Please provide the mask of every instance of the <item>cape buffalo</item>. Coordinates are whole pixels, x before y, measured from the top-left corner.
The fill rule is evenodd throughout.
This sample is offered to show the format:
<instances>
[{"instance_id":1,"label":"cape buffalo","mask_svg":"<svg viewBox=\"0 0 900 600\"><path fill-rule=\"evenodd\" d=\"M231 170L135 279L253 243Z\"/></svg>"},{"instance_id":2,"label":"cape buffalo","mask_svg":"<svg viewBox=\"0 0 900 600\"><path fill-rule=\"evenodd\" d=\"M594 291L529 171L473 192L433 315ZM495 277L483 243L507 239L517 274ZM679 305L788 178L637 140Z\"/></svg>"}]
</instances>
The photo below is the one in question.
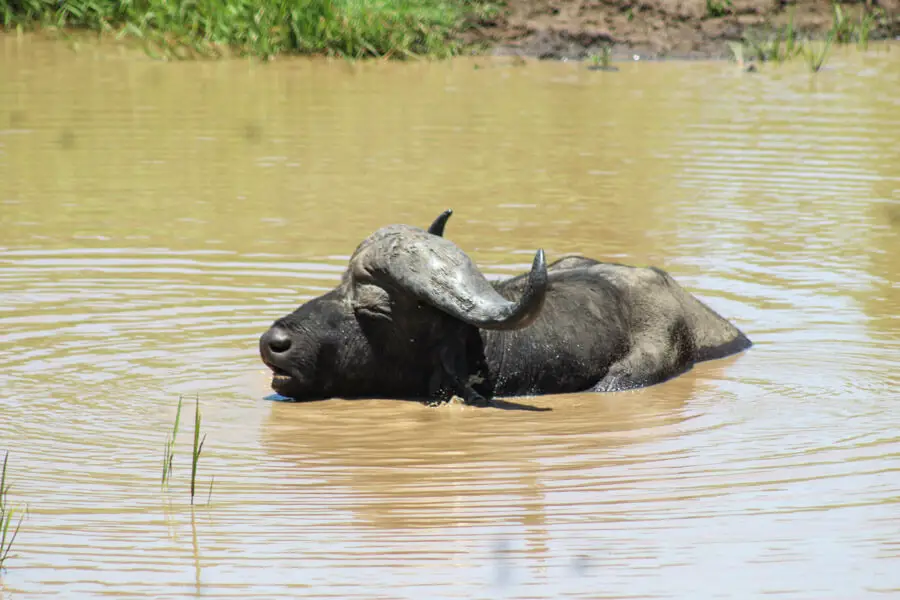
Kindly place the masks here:
<instances>
[{"instance_id":1,"label":"cape buffalo","mask_svg":"<svg viewBox=\"0 0 900 600\"><path fill-rule=\"evenodd\" d=\"M336 397L386 397L444 401L456 394L469 404L483 404L492 397L624 390L657 384L686 371L696 362L725 357L750 347L751 342L743 333L679 286L665 271L604 262L582 257L565 257L547 266L543 250L537 252L529 273L491 284L460 248L442 236L451 210L441 213L428 230L397 224L377 230L355 249L339 286L276 321L260 338L261 359L273 371L272 388L280 395L300 400Z\"/></svg>"}]
</instances>

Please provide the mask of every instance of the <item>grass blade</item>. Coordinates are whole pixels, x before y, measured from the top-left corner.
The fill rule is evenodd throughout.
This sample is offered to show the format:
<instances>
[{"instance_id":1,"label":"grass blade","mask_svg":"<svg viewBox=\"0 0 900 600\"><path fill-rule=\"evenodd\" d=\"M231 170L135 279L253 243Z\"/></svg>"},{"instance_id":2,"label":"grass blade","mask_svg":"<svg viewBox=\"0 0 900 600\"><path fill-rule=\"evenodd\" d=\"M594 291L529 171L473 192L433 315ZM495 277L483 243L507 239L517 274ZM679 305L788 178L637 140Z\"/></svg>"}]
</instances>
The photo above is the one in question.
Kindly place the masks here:
<instances>
[{"instance_id":1,"label":"grass blade","mask_svg":"<svg viewBox=\"0 0 900 600\"><path fill-rule=\"evenodd\" d=\"M164 457L162 471L162 478L161 485L164 489L171 478L171 474L173 466L174 450L176 439L180 424L180 418L183 402L183 397L179 396L175 419L171 435L167 437L166 444L164 450Z\"/></svg>"},{"instance_id":2,"label":"grass blade","mask_svg":"<svg viewBox=\"0 0 900 600\"><path fill-rule=\"evenodd\" d=\"M191 496L191 504L193 505L194 501L197 469L199 459L202 448L206 438L205 434L201 441L200 434L200 430L202 418L199 406L199 395L196 401L194 431L194 438L192 462L191 481L191 486L190 490Z\"/></svg>"},{"instance_id":3,"label":"grass blade","mask_svg":"<svg viewBox=\"0 0 900 600\"><path fill-rule=\"evenodd\" d=\"M5 513L5 498L9 488L5 483L6 478L7 466L9 453L8 450L5 454L2 470L0 473L0 517Z\"/></svg>"},{"instance_id":4,"label":"grass blade","mask_svg":"<svg viewBox=\"0 0 900 600\"><path fill-rule=\"evenodd\" d=\"M25 517L25 513L23 512L14 530L11 538L4 548L3 545L4 542L0 541L0 567L2 567L3 563L8 559L11 549L20 529ZM3 532L2 539L5 540L7 533L8 527L12 517L12 511L7 516L7 520Z\"/></svg>"},{"instance_id":5,"label":"grass blade","mask_svg":"<svg viewBox=\"0 0 900 600\"><path fill-rule=\"evenodd\" d=\"M2 469L0 472L0 569L2 569L4 563L8 558L16 538L26 515L27 511L23 511L16 526L12 531L12 535L10 537L10 526L12 522L14 513L13 509L9 506L7 496L11 485L6 483L9 452L7 451L4 457Z\"/></svg>"}]
</instances>

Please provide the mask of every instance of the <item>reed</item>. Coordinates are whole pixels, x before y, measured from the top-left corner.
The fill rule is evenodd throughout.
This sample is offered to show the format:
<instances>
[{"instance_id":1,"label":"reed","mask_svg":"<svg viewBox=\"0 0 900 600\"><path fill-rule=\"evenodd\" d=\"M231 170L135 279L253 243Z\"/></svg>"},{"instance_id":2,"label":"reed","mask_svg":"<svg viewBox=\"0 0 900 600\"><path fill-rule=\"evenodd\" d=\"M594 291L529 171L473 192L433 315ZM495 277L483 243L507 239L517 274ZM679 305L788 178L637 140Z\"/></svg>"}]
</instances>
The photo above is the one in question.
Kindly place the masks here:
<instances>
[{"instance_id":1,"label":"reed","mask_svg":"<svg viewBox=\"0 0 900 600\"><path fill-rule=\"evenodd\" d=\"M195 414L193 447L190 494L191 494L191 504L194 504L197 469L200 456L206 437L205 433L201 440L200 432L202 416L200 410L199 401L199 397L197 397ZM211 482L209 494L211 497L212 486Z\"/></svg>"},{"instance_id":2,"label":"reed","mask_svg":"<svg viewBox=\"0 0 900 600\"><path fill-rule=\"evenodd\" d=\"M878 18L874 13L866 12L861 12L856 35L858 48L863 51L867 50L869 39L873 29L876 27Z\"/></svg>"},{"instance_id":3,"label":"reed","mask_svg":"<svg viewBox=\"0 0 900 600\"><path fill-rule=\"evenodd\" d=\"M206 438L206 434L201 435L202 415L200 408L199 396L196 397L195 407L190 489L191 503L193 506L197 488L197 477L199 461ZM174 450L179 429L184 397L179 396L175 419L171 433L167 434L162 470L162 486L164 490L168 487L173 472ZM208 505L211 497L214 481L214 476L210 482L207 499Z\"/></svg>"},{"instance_id":4,"label":"reed","mask_svg":"<svg viewBox=\"0 0 900 600\"><path fill-rule=\"evenodd\" d=\"M756 59L762 62L772 62L781 63L799 56L803 57L812 72L818 72L825 63L834 44L849 44L855 42L860 50L866 50L872 33L885 24L883 10L867 6L860 9L858 20L854 19L836 1L832 6L832 21L831 28L822 39L817 40L801 38L795 26L793 9L790 11L787 25L773 32L747 31L741 43L729 43L734 58L739 64L746 60Z\"/></svg>"},{"instance_id":5,"label":"reed","mask_svg":"<svg viewBox=\"0 0 900 600\"><path fill-rule=\"evenodd\" d=\"M25 516L25 510L20 514L16 526L11 530L11 525L14 521L15 511L9 504L8 499L8 494L11 484L7 484L6 480L9 452L5 453L2 469L0 472L0 569L2 569L4 564L8 558Z\"/></svg>"},{"instance_id":6,"label":"reed","mask_svg":"<svg viewBox=\"0 0 900 600\"><path fill-rule=\"evenodd\" d=\"M832 6L832 26L830 34L835 43L842 44L848 43L853 40L855 33L855 27L848 15L846 15L839 4L836 1Z\"/></svg>"},{"instance_id":7,"label":"reed","mask_svg":"<svg viewBox=\"0 0 900 600\"><path fill-rule=\"evenodd\" d=\"M794 14L792 9L789 14L789 19L786 26L768 34L751 31L744 36L743 49L748 59L756 59L762 62L772 62L781 63L793 58L802 52L801 43L794 22Z\"/></svg>"},{"instance_id":8,"label":"reed","mask_svg":"<svg viewBox=\"0 0 900 600\"><path fill-rule=\"evenodd\" d=\"M803 55L811 72L818 72L822 67L827 59L832 43L832 38L829 36L825 41L809 42L803 46Z\"/></svg>"},{"instance_id":9,"label":"reed","mask_svg":"<svg viewBox=\"0 0 900 600\"><path fill-rule=\"evenodd\" d=\"M178 404L173 428L171 433L167 435L166 443L164 449L164 456L162 468L161 488L165 489L168 485L169 480L171 476L173 466L174 452L175 445L180 423L180 418L183 402L183 398L179 396Z\"/></svg>"},{"instance_id":10,"label":"reed","mask_svg":"<svg viewBox=\"0 0 900 600\"><path fill-rule=\"evenodd\" d=\"M0 25L7 28L83 29L140 41L151 56L175 59L221 56L227 54L250 55L268 59L279 54L320 54L350 58L379 57L405 58L423 56L442 57L460 53L465 49L457 34L496 13L499 7L490 0L260 0L0 0Z\"/></svg>"},{"instance_id":11,"label":"reed","mask_svg":"<svg viewBox=\"0 0 900 600\"><path fill-rule=\"evenodd\" d=\"M865 51L868 47L868 43L873 30L877 28L884 15L883 8L873 8L867 3L865 7L860 9L858 19L854 20L850 15L845 12L839 4L835 2L832 6L832 25L829 35L834 43L841 44L856 43L859 49Z\"/></svg>"},{"instance_id":12,"label":"reed","mask_svg":"<svg viewBox=\"0 0 900 600\"><path fill-rule=\"evenodd\" d=\"M601 46L599 53L592 54L588 57L589 63L588 69L593 70L615 71L617 69L611 65L612 55L612 48L608 43Z\"/></svg>"},{"instance_id":13,"label":"reed","mask_svg":"<svg viewBox=\"0 0 900 600\"><path fill-rule=\"evenodd\" d=\"M784 56L791 58L800 53L800 45L798 36L794 21L794 11L793 7L790 9L788 22L783 31L784 49Z\"/></svg>"}]
</instances>

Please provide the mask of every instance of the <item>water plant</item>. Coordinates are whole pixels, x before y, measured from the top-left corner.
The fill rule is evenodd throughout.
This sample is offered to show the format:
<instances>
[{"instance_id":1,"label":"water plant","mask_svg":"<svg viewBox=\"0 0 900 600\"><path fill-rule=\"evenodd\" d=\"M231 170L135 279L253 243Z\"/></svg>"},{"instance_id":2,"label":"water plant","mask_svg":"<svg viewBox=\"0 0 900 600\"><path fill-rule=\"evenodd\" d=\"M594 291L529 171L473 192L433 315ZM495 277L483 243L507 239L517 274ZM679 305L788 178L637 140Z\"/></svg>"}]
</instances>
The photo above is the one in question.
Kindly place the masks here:
<instances>
[{"instance_id":1,"label":"water plant","mask_svg":"<svg viewBox=\"0 0 900 600\"><path fill-rule=\"evenodd\" d=\"M599 53L591 54L588 58L590 64L587 69L594 70L598 70L613 71L618 69L611 66L611 62L612 48L608 43L601 46Z\"/></svg>"},{"instance_id":2,"label":"water plant","mask_svg":"<svg viewBox=\"0 0 900 600\"><path fill-rule=\"evenodd\" d=\"M201 415L198 396L196 403L193 446L192 460L191 481L190 493L191 495L191 503L193 506L194 500L197 469L199 459L206 437L206 433L201 440L200 435L200 430L202 417ZM212 486L211 482L209 495L211 496Z\"/></svg>"},{"instance_id":3,"label":"water plant","mask_svg":"<svg viewBox=\"0 0 900 600\"><path fill-rule=\"evenodd\" d=\"M789 14L788 22L783 31L783 55L789 58L796 56L800 51L800 45L798 39L798 35L794 23L794 9L791 7Z\"/></svg>"},{"instance_id":4,"label":"water plant","mask_svg":"<svg viewBox=\"0 0 900 600\"><path fill-rule=\"evenodd\" d=\"M171 476L173 464L175 443L179 428L181 411L183 403L183 398L179 396L175 419L171 434L167 435L167 438L164 450L164 456L163 460L161 486L165 489Z\"/></svg>"},{"instance_id":5,"label":"water plant","mask_svg":"<svg viewBox=\"0 0 900 600\"><path fill-rule=\"evenodd\" d=\"M832 39L829 35L825 41L809 42L804 44L802 52L810 71L817 72L822 68L828 56L832 43Z\"/></svg>"},{"instance_id":6,"label":"water plant","mask_svg":"<svg viewBox=\"0 0 900 600\"><path fill-rule=\"evenodd\" d=\"M823 40L801 39L794 24L794 13L790 11L787 25L773 32L748 31L744 36L742 45L730 44L734 58L740 63L747 57L757 59L761 62L770 61L780 63L800 55L805 59L811 71L816 72L821 69L827 59L833 44L847 44L856 42L860 50L866 50L871 33L883 22L879 20L879 9L864 8L860 10L858 21L854 20L836 1L832 6L832 25Z\"/></svg>"},{"instance_id":7,"label":"water plant","mask_svg":"<svg viewBox=\"0 0 900 600\"><path fill-rule=\"evenodd\" d=\"M199 397L197 395L195 407L193 441L190 490L192 506L196 492L196 481L199 460L207 434L200 435L202 420ZM180 425L180 420L183 404L183 397L179 396L175 418L171 434L167 434L162 470L162 488L166 489L171 478L173 467L175 443ZM210 482L207 501L207 505L210 501L214 480L214 476Z\"/></svg>"},{"instance_id":8,"label":"water plant","mask_svg":"<svg viewBox=\"0 0 900 600\"><path fill-rule=\"evenodd\" d=\"M2 469L0 472L0 569L2 569L4 564L8 558L25 516L25 511L22 512L15 527L11 530L11 525L14 519L15 511L8 503L8 494L11 484L7 484L6 480L9 452L5 453Z\"/></svg>"},{"instance_id":9,"label":"water plant","mask_svg":"<svg viewBox=\"0 0 900 600\"><path fill-rule=\"evenodd\" d=\"M250 55L269 58L281 53L322 54L354 58L385 57L447 56L459 53L464 49L457 34L478 22L492 17L499 9L493 0L301 0L289 2L280 0L58 0L0 0L0 25L7 28L84 29L140 41L151 56L176 59L220 56L226 54Z\"/></svg>"},{"instance_id":10,"label":"water plant","mask_svg":"<svg viewBox=\"0 0 900 600\"><path fill-rule=\"evenodd\" d=\"M787 25L772 32L764 33L751 30L744 35L743 45L746 49L749 58L758 60L762 62L773 62L780 63L793 58L801 52L801 43L794 22L794 13L791 9Z\"/></svg>"},{"instance_id":11,"label":"water plant","mask_svg":"<svg viewBox=\"0 0 900 600\"><path fill-rule=\"evenodd\" d=\"M854 21L842 8L838 3L834 2L832 6L832 25L829 35L836 44L849 44L855 42L861 51L867 49L869 39L874 28L878 25L883 13L881 9L872 9L868 2L865 8L860 9L858 20Z\"/></svg>"},{"instance_id":12,"label":"water plant","mask_svg":"<svg viewBox=\"0 0 900 600\"><path fill-rule=\"evenodd\" d=\"M832 5L832 26L830 34L834 41L839 44L848 43L852 41L855 31L854 25L849 17L844 12L840 5L836 1Z\"/></svg>"},{"instance_id":13,"label":"water plant","mask_svg":"<svg viewBox=\"0 0 900 600\"><path fill-rule=\"evenodd\" d=\"M869 12L861 12L857 32L857 44L859 49L865 51L868 47L868 42L872 31L878 21L878 17L875 13Z\"/></svg>"}]
</instances>

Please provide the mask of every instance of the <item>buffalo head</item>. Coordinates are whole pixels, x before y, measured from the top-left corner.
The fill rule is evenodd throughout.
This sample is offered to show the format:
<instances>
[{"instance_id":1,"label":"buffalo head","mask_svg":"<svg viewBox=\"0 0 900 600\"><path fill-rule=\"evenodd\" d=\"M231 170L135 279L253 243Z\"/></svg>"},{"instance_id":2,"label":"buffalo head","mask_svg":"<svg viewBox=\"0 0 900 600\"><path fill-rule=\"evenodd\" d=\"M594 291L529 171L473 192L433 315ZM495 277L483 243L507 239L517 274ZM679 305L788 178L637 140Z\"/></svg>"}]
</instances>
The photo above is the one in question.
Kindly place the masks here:
<instances>
[{"instance_id":1,"label":"buffalo head","mask_svg":"<svg viewBox=\"0 0 900 600\"><path fill-rule=\"evenodd\" d=\"M337 288L308 302L278 320L260 338L261 360L273 371L272 388L278 393L298 400L333 397L446 397L455 393L468 400L477 396L467 378L477 370L479 329L510 330L528 326L538 315L544 302L548 276L543 250L537 250L524 292L513 302L501 296L462 250L441 236L451 211L445 211L427 230L398 224L379 229L358 245Z\"/></svg>"}]
</instances>

